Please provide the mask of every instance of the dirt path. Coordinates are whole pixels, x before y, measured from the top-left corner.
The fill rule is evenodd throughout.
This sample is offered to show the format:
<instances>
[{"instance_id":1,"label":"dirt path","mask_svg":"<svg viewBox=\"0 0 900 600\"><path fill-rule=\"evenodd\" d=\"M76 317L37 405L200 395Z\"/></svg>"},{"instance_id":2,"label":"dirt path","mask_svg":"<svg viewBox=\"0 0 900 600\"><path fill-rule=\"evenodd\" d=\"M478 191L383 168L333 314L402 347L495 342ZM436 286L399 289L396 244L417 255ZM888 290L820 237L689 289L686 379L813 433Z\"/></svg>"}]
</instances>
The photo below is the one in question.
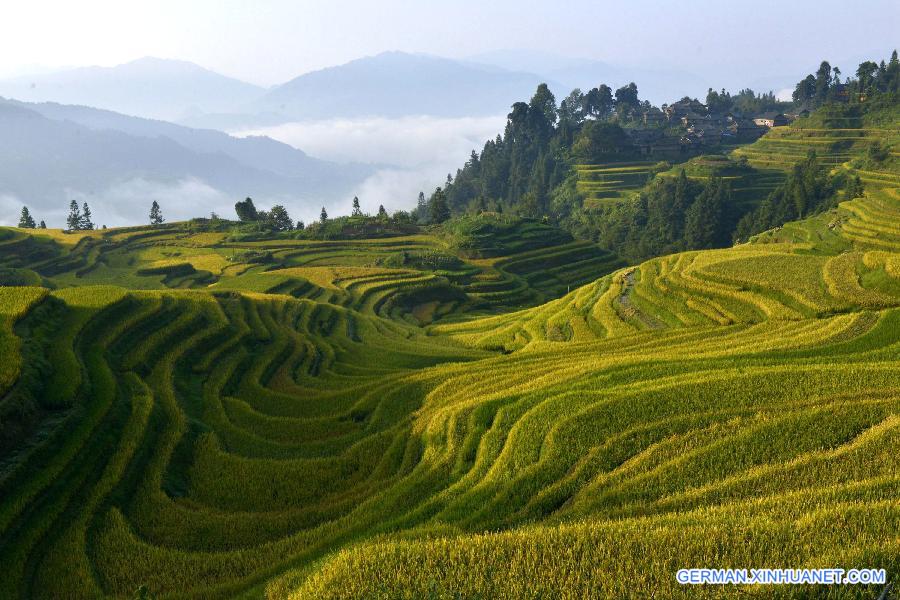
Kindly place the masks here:
<instances>
[{"instance_id":1,"label":"dirt path","mask_svg":"<svg viewBox=\"0 0 900 600\"><path fill-rule=\"evenodd\" d=\"M622 314L628 317L636 319L649 329L661 329L665 327L665 323L641 310L632 303L630 296L632 290L634 286L635 268L633 268L624 273L622 290L616 300L620 306Z\"/></svg>"}]
</instances>

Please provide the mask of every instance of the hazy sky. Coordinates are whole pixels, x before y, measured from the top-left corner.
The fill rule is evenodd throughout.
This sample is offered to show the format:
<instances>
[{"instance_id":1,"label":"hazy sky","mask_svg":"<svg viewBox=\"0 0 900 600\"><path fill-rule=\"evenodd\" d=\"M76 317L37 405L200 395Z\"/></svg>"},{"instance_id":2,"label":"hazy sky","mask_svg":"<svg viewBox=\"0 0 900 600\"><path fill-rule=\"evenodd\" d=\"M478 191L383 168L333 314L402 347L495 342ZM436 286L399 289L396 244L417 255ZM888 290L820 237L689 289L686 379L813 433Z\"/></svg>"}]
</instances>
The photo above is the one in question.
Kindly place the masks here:
<instances>
[{"instance_id":1,"label":"hazy sky","mask_svg":"<svg viewBox=\"0 0 900 600\"><path fill-rule=\"evenodd\" d=\"M304 72L387 50L402 50L460 57L497 49L530 49L642 67L678 65L696 73L706 67L744 69L761 62L780 72L810 71L822 57L839 63L847 74L856 68L843 62L874 55L881 57L900 41L900 0L833 0L728 2L703 0L668 3L640 0L544 2L525 0L353 0L4 0L0 22L0 75L27 71L36 66L113 65L148 55L189 60L226 74L264 85L282 82Z\"/></svg>"}]
</instances>

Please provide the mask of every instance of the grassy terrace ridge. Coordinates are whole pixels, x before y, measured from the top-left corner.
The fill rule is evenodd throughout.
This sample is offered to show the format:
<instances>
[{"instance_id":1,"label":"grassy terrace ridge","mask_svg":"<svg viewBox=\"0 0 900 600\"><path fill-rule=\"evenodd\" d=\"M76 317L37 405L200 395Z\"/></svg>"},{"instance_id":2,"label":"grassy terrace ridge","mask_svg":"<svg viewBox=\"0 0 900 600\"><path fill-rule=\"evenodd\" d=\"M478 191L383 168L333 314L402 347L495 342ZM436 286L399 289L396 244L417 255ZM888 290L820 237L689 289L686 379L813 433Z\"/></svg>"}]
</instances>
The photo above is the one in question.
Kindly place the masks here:
<instances>
[{"instance_id":1,"label":"grassy terrace ridge","mask_svg":"<svg viewBox=\"0 0 900 600\"><path fill-rule=\"evenodd\" d=\"M644 187L649 177L658 170L660 163L652 161L639 161L635 162L618 162L598 164L581 164L574 167L577 177L576 190L584 195L587 205L592 207L601 205L605 203L625 200Z\"/></svg>"},{"instance_id":2,"label":"grassy terrace ridge","mask_svg":"<svg viewBox=\"0 0 900 600\"><path fill-rule=\"evenodd\" d=\"M539 598L634 597L877 598L881 587L683 588L674 579L679 567L885 567L892 582L900 576L900 173L895 157L878 164L853 162L865 152L866 124L857 124L851 147L833 149L834 160L863 177L866 192L828 212L772 230L732 248L679 253L628 266L611 254L545 224L490 215L413 235L358 240L239 239L197 223L75 234L0 228L0 450L0 598L133 598L141 587L158 598ZM741 149L750 164L785 163L826 134L811 125ZM899 124L881 125L880 139L896 139Z\"/></svg>"}]
</instances>

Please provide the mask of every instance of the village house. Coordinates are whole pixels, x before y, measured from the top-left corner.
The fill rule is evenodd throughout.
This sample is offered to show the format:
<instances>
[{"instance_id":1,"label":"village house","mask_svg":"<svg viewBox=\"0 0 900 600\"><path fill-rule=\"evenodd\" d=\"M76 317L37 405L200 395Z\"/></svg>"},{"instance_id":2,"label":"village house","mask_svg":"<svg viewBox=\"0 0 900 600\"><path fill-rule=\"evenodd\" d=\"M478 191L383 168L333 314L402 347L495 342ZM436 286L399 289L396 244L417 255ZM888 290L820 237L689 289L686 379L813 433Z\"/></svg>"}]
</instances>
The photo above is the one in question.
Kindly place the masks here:
<instances>
[{"instance_id":1,"label":"village house","mask_svg":"<svg viewBox=\"0 0 900 600\"><path fill-rule=\"evenodd\" d=\"M685 114L681 117L681 125L687 128L692 126L697 123L702 122L705 116L705 115L694 112L690 112Z\"/></svg>"},{"instance_id":2,"label":"village house","mask_svg":"<svg viewBox=\"0 0 900 600\"><path fill-rule=\"evenodd\" d=\"M745 119L734 122L728 125L727 129L733 137L734 140L740 142L750 142L754 141L763 135L768 128L765 126L759 126L753 120Z\"/></svg>"},{"instance_id":3,"label":"village house","mask_svg":"<svg viewBox=\"0 0 900 600\"><path fill-rule=\"evenodd\" d=\"M696 99L683 99L669 105L663 105L663 111L670 122L673 120L680 120L685 116L691 114L702 116L706 115L708 111L707 107Z\"/></svg>"},{"instance_id":4,"label":"village house","mask_svg":"<svg viewBox=\"0 0 900 600\"><path fill-rule=\"evenodd\" d=\"M790 120L782 113L772 112L768 112L753 118L755 124L761 127L766 127L770 128L772 127L788 125Z\"/></svg>"},{"instance_id":5,"label":"village house","mask_svg":"<svg viewBox=\"0 0 900 600\"><path fill-rule=\"evenodd\" d=\"M655 107L651 107L643 112L643 122L644 126L650 127L662 125L667 121L666 115L659 109Z\"/></svg>"},{"instance_id":6,"label":"village house","mask_svg":"<svg viewBox=\"0 0 900 600\"><path fill-rule=\"evenodd\" d=\"M639 153L644 156L654 156L665 157L674 155L682 151L679 137L671 135L667 135L663 128L656 127L645 129L634 129L628 130L628 134Z\"/></svg>"}]
</instances>

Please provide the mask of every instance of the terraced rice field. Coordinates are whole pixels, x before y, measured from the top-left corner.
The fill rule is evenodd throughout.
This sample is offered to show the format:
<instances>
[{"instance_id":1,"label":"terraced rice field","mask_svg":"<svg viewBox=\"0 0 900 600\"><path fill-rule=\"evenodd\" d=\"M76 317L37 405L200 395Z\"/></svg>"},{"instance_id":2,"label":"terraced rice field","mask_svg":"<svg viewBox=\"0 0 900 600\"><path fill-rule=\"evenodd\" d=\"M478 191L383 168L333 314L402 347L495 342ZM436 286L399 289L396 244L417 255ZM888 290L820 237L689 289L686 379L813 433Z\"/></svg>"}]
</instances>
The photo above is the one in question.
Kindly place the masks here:
<instances>
[{"instance_id":1,"label":"terraced rice field","mask_svg":"<svg viewBox=\"0 0 900 600\"><path fill-rule=\"evenodd\" d=\"M751 165L761 169L789 170L796 163L804 159L810 149L815 150L819 162L833 168L843 166L853 158L864 152L874 143L896 143L900 134L894 129L867 127L860 124L855 127L818 128L814 127L775 127L766 135L750 145L735 149L732 155L746 157ZM869 181L881 185L897 183L896 175L888 172L864 172L860 174L864 182Z\"/></svg>"},{"instance_id":2,"label":"terraced rice field","mask_svg":"<svg viewBox=\"0 0 900 600\"><path fill-rule=\"evenodd\" d=\"M576 188L578 192L585 196L587 207L595 207L605 203L621 201L629 198L646 184L656 162L638 161L601 164L590 164L576 165L575 169L578 177Z\"/></svg>"},{"instance_id":3,"label":"terraced rice field","mask_svg":"<svg viewBox=\"0 0 900 600\"><path fill-rule=\"evenodd\" d=\"M893 582L900 572L900 186L888 171L872 173L864 197L847 201L834 211L774 230L733 248L665 256L628 268L594 247L575 241L477 259L456 257L431 235L358 241L275 240L230 243L224 235L169 228L108 231L66 245L18 230L0 230L0 260L4 276L43 284L0 288L0 426L15 440L0 447L0 598L132 598L140 588L160 598L335 598L878 597L880 586L680 587L674 575L679 567L884 567Z\"/></svg>"}]
</instances>

